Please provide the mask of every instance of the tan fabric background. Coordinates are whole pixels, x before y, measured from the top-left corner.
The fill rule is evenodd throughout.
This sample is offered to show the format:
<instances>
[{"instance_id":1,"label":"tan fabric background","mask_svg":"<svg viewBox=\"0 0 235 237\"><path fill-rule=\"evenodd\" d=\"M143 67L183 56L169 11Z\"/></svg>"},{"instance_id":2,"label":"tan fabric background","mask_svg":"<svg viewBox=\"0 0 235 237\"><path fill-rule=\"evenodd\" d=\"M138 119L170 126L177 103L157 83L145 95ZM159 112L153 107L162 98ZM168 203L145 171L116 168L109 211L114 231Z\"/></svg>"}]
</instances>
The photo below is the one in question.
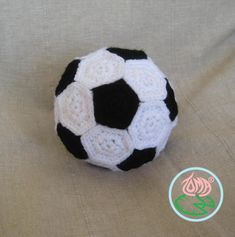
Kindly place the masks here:
<instances>
[{"instance_id":1,"label":"tan fabric background","mask_svg":"<svg viewBox=\"0 0 235 237\"><path fill-rule=\"evenodd\" d=\"M115 1L101 0L30 0L0 0L0 194L0 237L7 237L124 237L187 236L230 237L235 236L235 187L234 183L235 165L235 105L235 0L184 0L180 1L166 0L119 0ZM116 173L91 166L73 158L64 148L54 132L53 111L53 91L65 66L73 57L84 55L103 46L114 46L144 49L168 76L175 88L180 110L179 124L174 131L166 149L157 160L142 168L128 173ZM209 169L217 174L224 185L225 199L221 210L209 221L202 223L189 223L179 218L170 208L167 195L169 185L172 178L181 170L192 166L201 166Z\"/></svg>"}]
</instances>

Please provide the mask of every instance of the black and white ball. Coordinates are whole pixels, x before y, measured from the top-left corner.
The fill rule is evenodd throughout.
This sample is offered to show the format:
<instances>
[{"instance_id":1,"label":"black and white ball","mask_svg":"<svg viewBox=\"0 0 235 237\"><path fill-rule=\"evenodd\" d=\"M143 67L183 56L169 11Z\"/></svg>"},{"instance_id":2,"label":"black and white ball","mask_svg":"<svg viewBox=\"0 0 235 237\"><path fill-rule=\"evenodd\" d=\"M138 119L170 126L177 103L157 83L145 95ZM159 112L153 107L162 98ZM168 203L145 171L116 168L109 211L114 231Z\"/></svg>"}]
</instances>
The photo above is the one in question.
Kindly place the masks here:
<instances>
[{"instance_id":1,"label":"black and white ball","mask_svg":"<svg viewBox=\"0 0 235 237\"><path fill-rule=\"evenodd\" d=\"M75 157L86 160L90 163L115 170L122 170L126 171L140 166L152 160L164 149L171 132L177 121L178 110L173 91L166 77L146 54L142 51L117 48L103 48L97 51L80 58L75 58L67 67L60 80L55 92L55 120L57 133L69 152L71 152Z\"/></svg>"}]
</instances>

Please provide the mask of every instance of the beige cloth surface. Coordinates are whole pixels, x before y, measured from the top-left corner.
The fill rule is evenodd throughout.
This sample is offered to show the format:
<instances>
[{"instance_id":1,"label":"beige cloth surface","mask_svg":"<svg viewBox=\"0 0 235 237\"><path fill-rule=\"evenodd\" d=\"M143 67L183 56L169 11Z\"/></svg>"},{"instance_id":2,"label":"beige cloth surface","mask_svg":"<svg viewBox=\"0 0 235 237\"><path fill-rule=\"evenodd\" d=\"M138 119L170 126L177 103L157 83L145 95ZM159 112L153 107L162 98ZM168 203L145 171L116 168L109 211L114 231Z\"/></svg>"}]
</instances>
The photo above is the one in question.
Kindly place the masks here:
<instances>
[{"instance_id":1,"label":"beige cloth surface","mask_svg":"<svg viewBox=\"0 0 235 237\"><path fill-rule=\"evenodd\" d=\"M58 0L0 0L0 164L0 237L120 237L187 236L230 237L235 236L235 187L234 183L235 165L235 92L235 0L184 0L180 1L166 0L159 1L141 0L119 0L115 1L101 0L70 0L66 1ZM66 64L75 56L81 56L104 46L114 46L144 49L168 76L174 86L179 106L179 123L172 135L166 149L157 160L139 169L126 173L117 173L94 167L74 158L66 151L54 132L53 109L53 95L55 87ZM171 180L179 171L192 166L199 166L207 168L216 173L223 183L225 194L224 202L221 209L211 220L201 223L192 223L184 221L175 214L168 203L168 189Z\"/></svg>"}]
</instances>

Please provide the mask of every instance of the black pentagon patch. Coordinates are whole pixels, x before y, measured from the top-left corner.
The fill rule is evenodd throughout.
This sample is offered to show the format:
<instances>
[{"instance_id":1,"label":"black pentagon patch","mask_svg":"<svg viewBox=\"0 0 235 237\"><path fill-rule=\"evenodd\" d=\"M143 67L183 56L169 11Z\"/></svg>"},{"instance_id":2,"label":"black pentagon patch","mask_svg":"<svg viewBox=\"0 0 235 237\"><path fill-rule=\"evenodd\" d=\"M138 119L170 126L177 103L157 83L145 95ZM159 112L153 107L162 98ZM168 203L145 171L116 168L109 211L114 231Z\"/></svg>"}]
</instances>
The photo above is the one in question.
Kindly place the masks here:
<instances>
[{"instance_id":1,"label":"black pentagon patch","mask_svg":"<svg viewBox=\"0 0 235 237\"><path fill-rule=\"evenodd\" d=\"M127 128L130 124L137 110L139 103L138 98L136 94L123 79L118 80L118 81L100 86L93 89L93 93L94 111L96 122L109 127L123 129Z\"/></svg>"},{"instance_id":2,"label":"black pentagon patch","mask_svg":"<svg viewBox=\"0 0 235 237\"><path fill-rule=\"evenodd\" d=\"M139 150L135 149L133 153L125 160L116 166L120 169L124 171L127 171L131 169L137 168L148 162L152 161L154 157L156 152L155 148L147 148L149 149Z\"/></svg>"},{"instance_id":3,"label":"black pentagon patch","mask_svg":"<svg viewBox=\"0 0 235 237\"><path fill-rule=\"evenodd\" d=\"M121 57L125 60L134 59L147 59L147 56L144 51L140 50L135 50L125 49L119 48L111 47L107 49L110 52L116 54Z\"/></svg>"},{"instance_id":4,"label":"black pentagon patch","mask_svg":"<svg viewBox=\"0 0 235 237\"><path fill-rule=\"evenodd\" d=\"M80 136L78 136L74 135L71 131L66 128L60 123L57 126L57 133L60 138L65 146L69 152L73 154L76 158L83 159L87 159L88 157L88 156L81 142Z\"/></svg>"},{"instance_id":5,"label":"black pentagon patch","mask_svg":"<svg viewBox=\"0 0 235 237\"><path fill-rule=\"evenodd\" d=\"M81 60L77 59L69 63L64 72L58 85L56 89L55 94L57 96L70 84L74 81L74 78L77 71L78 66Z\"/></svg>"},{"instance_id":6,"label":"black pentagon patch","mask_svg":"<svg viewBox=\"0 0 235 237\"><path fill-rule=\"evenodd\" d=\"M176 117L178 113L178 108L177 104L175 100L175 97L174 92L170 85L168 80L167 79L166 77L165 79L167 83L166 85L167 95L167 96L164 101L166 105L170 112L169 118L170 116L171 121L175 121L174 120Z\"/></svg>"}]
</instances>

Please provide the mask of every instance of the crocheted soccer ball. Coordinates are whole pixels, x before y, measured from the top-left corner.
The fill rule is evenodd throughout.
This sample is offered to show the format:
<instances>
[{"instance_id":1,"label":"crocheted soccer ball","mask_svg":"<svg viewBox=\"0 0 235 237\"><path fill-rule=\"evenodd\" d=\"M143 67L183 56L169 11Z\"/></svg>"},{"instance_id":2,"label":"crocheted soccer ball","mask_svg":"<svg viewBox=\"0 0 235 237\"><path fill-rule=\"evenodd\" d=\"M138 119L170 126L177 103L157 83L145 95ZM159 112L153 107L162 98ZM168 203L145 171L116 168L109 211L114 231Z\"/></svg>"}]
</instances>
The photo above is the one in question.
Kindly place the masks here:
<instances>
[{"instance_id":1,"label":"crocheted soccer ball","mask_svg":"<svg viewBox=\"0 0 235 237\"><path fill-rule=\"evenodd\" d=\"M126 171L140 166L152 160L164 149L172 129L176 125L178 110L173 91L166 77L146 54L142 51L117 48L104 48L80 58L75 58L67 67L55 91L55 117L57 133L61 139L68 151L78 158L85 159L90 163L115 170L122 170Z\"/></svg>"}]
</instances>

